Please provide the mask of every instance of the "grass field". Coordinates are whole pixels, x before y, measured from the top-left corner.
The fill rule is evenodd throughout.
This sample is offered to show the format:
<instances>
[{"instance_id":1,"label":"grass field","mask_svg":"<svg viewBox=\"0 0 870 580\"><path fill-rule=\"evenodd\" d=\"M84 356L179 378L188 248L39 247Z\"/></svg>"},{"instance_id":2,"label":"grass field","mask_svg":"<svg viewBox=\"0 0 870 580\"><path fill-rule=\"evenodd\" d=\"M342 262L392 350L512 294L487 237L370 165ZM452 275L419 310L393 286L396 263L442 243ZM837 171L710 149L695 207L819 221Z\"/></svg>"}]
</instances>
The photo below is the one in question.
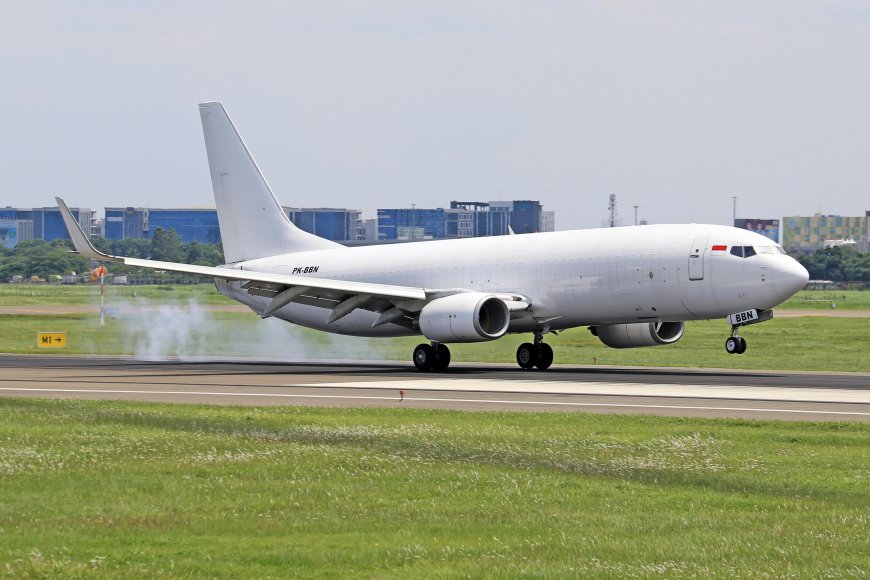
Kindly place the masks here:
<instances>
[{"instance_id":1,"label":"grass field","mask_svg":"<svg viewBox=\"0 0 870 580\"><path fill-rule=\"evenodd\" d=\"M0 306L99 304L99 287L95 285L50 285L0 284ZM195 285L135 286L105 286L107 305L119 300L126 301L135 299L149 303L185 302L194 298L198 304L223 304L232 305L237 303L218 293L212 283ZM851 310L870 310L870 291L838 290L826 290L822 291L802 291L776 309L814 309L825 310L833 308Z\"/></svg>"},{"instance_id":2,"label":"grass field","mask_svg":"<svg viewBox=\"0 0 870 580\"><path fill-rule=\"evenodd\" d=\"M99 304L99 288L98 284L58 285L0 284L0 306L23 306ZM128 301L133 300L149 303L176 303L195 299L198 304L238 304L218 293L213 283L193 285L133 286L120 286L106 285L104 288L107 305L120 300Z\"/></svg>"},{"instance_id":3,"label":"grass field","mask_svg":"<svg viewBox=\"0 0 870 580\"><path fill-rule=\"evenodd\" d=\"M221 576L421 577L714 576L865 578L870 572L870 426L568 414L470 413L405 409L225 408L124 403L0 399L0 570L10 576Z\"/></svg>"},{"instance_id":4,"label":"grass field","mask_svg":"<svg viewBox=\"0 0 870 580\"><path fill-rule=\"evenodd\" d=\"M69 348L63 351L42 351L48 353L137 355L153 359L170 356L260 357L291 361L325 359L410 361L410 353L421 338L371 339L337 336L293 326L274 319L262 320L252 313L211 311L175 305L133 310L115 318L107 318L106 326L101 328L96 314L0 315L0 353L37 353L36 332L63 331L68 333ZM674 345L636 349L608 349L584 327L546 338L555 349L555 364L582 364L834 371L870 372L870 357L866 356L870 324L870 318L782 317L743 329L749 348L743 356L728 355L723 348L730 327L722 320L688 322L685 337ZM512 335L494 342L450 345L454 361L512 362L519 343L529 340L527 335Z\"/></svg>"}]
</instances>

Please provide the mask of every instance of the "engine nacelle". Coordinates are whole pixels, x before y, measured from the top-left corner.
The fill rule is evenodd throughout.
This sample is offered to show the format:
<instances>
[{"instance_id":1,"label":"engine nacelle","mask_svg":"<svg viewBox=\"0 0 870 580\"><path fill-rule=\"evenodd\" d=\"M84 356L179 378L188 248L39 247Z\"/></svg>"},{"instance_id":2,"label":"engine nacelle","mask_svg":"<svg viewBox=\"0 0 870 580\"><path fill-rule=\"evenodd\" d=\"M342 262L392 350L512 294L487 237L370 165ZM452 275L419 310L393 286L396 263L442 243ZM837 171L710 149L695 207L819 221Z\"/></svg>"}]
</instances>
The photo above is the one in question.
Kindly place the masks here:
<instances>
[{"instance_id":1,"label":"engine nacelle","mask_svg":"<svg viewBox=\"0 0 870 580\"><path fill-rule=\"evenodd\" d=\"M613 348L629 348L665 345L674 343L682 337L685 326L685 322L650 322L646 323L614 324L592 327L593 334L597 335L604 344Z\"/></svg>"},{"instance_id":2,"label":"engine nacelle","mask_svg":"<svg viewBox=\"0 0 870 580\"><path fill-rule=\"evenodd\" d=\"M466 292L451 295L433 300L424 306L419 317L419 325L422 332L429 340L446 343L487 341L497 339L504 335L510 322L510 312L506 303L501 299L493 295L477 292Z\"/></svg>"}]
</instances>

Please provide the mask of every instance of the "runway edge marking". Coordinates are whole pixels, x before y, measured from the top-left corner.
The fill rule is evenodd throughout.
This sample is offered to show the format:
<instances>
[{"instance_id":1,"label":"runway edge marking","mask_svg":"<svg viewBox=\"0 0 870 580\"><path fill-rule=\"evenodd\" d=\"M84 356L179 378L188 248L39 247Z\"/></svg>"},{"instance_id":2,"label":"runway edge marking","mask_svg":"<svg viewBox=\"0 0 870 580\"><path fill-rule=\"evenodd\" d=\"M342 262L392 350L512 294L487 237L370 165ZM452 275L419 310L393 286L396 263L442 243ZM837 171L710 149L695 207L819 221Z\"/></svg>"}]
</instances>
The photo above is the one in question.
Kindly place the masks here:
<instances>
[{"instance_id":1,"label":"runway edge marking","mask_svg":"<svg viewBox=\"0 0 870 580\"><path fill-rule=\"evenodd\" d=\"M549 406L600 407L654 409L723 411L784 413L853 416L863 416L870 417L870 412L830 411L799 409L787 409L675 405L652 405L617 403L591 403L560 401L529 401L486 399L470 399L419 397L412 398L404 397L404 401L433 402L444 402ZM278 398L313 399L378 400L400 402L396 397L353 395L314 395L275 393L244 393L193 391L108 390L17 388L0 387L0 391L17 392L73 393L82 394L127 394L160 395L213 396Z\"/></svg>"}]
</instances>

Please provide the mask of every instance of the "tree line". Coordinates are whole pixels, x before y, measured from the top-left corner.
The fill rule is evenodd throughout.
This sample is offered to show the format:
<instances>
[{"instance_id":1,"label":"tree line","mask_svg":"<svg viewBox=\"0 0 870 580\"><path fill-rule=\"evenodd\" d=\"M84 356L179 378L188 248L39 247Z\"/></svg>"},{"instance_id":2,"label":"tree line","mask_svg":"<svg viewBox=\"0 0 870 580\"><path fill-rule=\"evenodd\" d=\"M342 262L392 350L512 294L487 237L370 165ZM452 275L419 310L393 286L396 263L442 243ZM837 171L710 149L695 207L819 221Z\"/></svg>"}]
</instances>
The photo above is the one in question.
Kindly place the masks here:
<instances>
[{"instance_id":1,"label":"tree line","mask_svg":"<svg viewBox=\"0 0 870 580\"><path fill-rule=\"evenodd\" d=\"M47 280L51 277L69 275L74 272L78 275L85 275L92 270L91 260L72 252L73 246L69 240L57 239L48 242L41 240L31 240L18 243L14 248L0 247L0 281L7 282L14 276L32 277L36 276ZM225 263L221 244L203 244L195 241L184 244L175 229L165 230L157 227L151 239L133 238L122 240L109 240L97 238L91 240L96 249L108 254L172 262L178 262L208 266L216 266ZM140 274L147 278L154 278L154 272L118 264L107 264L110 274L128 276L134 279ZM169 278L179 277L169 273Z\"/></svg>"},{"instance_id":2,"label":"tree line","mask_svg":"<svg viewBox=\"0 0 870 580\"><path fill-rule=\"evenodd\" d=\"M50 242L35 240L21 242L13 249L0 247L0 281L9 281L15 274L26 277L37 276L46 279L53 275L83 274L91 271L91 261L71 252L73 246L69 240L57 239ZM122 240L93 239L92 242L97 249L108 254L172 262L178 262L209 266L215 266L225 263L221 244L183 243L178 233L173 229L157 228L151 238L133 238ZM830 280L834 282L870 282L870 254L857 253L853 248L835 247L818 250L813 254L795 257L808 270L812 280ZM135 277L140 271L135 268L115 264L110 266L110 273ZM145 277L152 278L154 273L144 272Z\"/></svg>"},{"instance_id":3,"label":"tree line","mask_svg":"<svg viewBox=\"0 0 870 580\"><path fill-rule=\"evenodd\" d=\"M870 282L870 254L857 252L853 248L838 246L830 248L821 249L810 255L800 256L796 258L808 271L812 280L829 280L835 282Z\"/></svg>"}]
</instances>

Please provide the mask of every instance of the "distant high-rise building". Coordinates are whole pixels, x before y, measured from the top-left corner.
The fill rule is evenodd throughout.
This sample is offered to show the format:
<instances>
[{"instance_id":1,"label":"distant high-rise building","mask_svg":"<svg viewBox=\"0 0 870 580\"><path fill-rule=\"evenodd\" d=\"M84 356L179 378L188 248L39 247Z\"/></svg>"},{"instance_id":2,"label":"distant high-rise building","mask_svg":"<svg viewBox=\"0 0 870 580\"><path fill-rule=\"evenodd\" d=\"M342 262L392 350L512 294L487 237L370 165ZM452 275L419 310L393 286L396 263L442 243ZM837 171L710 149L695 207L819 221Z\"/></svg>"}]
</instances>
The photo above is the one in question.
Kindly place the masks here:
<instances>
[{"instance_id":1,"label":"distant high-rise building","mask_svg":"<svg viewBox=\"0 0 870 580\"><path fill-rule=\"evenodd\" d=\"M362 219L358 222L357 235L356 239L359 241L373 242L378 240L378 221L375 217L370 219Z\"/></svg>"},{"instance_id":2,"label":"distant high-rise building","mask_svg":"<svg viewBox=\"0 0 870 580\"><path fill-rule=\"evenodd\" d=\"M156 228L174 229L185 243L196 241L202 243L220 243L221 239L217 210L210 208L155 208L114 207L107 208L104 228L106 239L151 238ZM301 229L327 239L339 241L356 239L360 211L335 208L295 208L283 207L285 213L291 221Z\"/></svg>"},{"instance_id":3,"label":"distant high-rise building","mask_svg":"<svg viewBox=\"0 0 870 580\"><path fill-rule=\"evenodd\" d=\"M184 243L196 241L200 243L220 243L221 238L216 209L198 208L148 208L147 225L148 233L147 237L152 238L157 227L165 230L174 229Z\"/></svg>"},{"instance_id":4,"label":"distant high-rise building","mask_svg":"<svg viewBox=\"0 0 870 580\"><path fill-rule=\"evenodd\" d=\"M220 243L220 235L216 210L208 208L175 208L109 207L105 210L104 232L107 240L118 240L136 238L152 238L156 229L175 230L185 244L194 241L201 243Z\"/></svg>"},{"instance_id":5,"label":"distant high-rise building","mask_svg":"<svg viewBox=\"0 0 870 580\"><path fill-rule=\"evenodd\" d=\"M41 208L33 208L32 212L33 234L33 239L40 239L46 241L51 241L55 239L71 239L59 210L57 207L45 207ZM96 219L96 211L86 208L70 208L73 215L86 234L92 235L94 223Z\"/></svg>"},{"instance_id":6,"label":"distant high-rise building","mask_svg":"<svg viewBox=\"0 0 870 580\"><path fill-rule=\"evenodd\" d=\"M334 241L358 240L358 234L357 230L360 219L360 211L342 208L296 208L284 207L284 212L295 225L306 232Z\"/></svg>"},{"instance_id":7,"label":"distant high-rise building","mask_svg":"<svg viewBox=\"0 0 870 580\"><path fill-rule=\"evenodd\" d=\"M776 242L779 242L780 232L780 220L776 219L758 218L740 218L734 220L734 227L755 232L765 236Z\"/></svg>"},{"instance_id":8,"label":"distant high-rise building","mask_svg":"<svg viewBox=\"0 0 870 580\"><path fill-rule=\"evenodd\" d=\"M515 201L452 201L449 209L397 208L378 210L378 227L380 240L402 240L460 238L507 235L511 227L516 234L545 231L545 220L549 224L546 227L554 227L555 216L552 211L545 217L540 202L529 200Z\"/></svg>"},{"instance_id":9,"label":"distant high-rise building","mask_svg":"<svg viewBox=\"0 0 870 580\"><path fill-rule=\"evenodd\" d=\"M103 230L105 238L109 240L120 240L134 238L147 238L149 234L148 219L149 212L148 208L123 207L106 207Z\"/></svg>"},{"instance_id":10,"label":"distant high-rise building","mask_svg":"<svg viewBox=\"0 0 870 580\"><path fill-rule=\"evenodd\" d=\"M511 226L515 234L526 233L531 233L540 231L542 206L538 201L528 200L517 200L513 202L513 208L511 212Z\"/></svg>"},{"instance_id":11,"label":"distant high-rise building","mask_svg":"<svg viewBox=\"0 0 870 580\"><path fill-rule=\"evenodd\" d=\"M430 209L411 208L377 209L378 229L378 240L410 240L441 239L445 238L445 212L444 208Z\"/></svg>"},{"instance_id":12,"label":"distant high-rise building","mask_svg":"<svg viewBox=\"0 0 870 580\"><path fill-rule=\"evenodd\" d=\"M509 212L494 210L489 202L471 201L451 201L450 209L446 211L446 227L445 232L447 238L481 237L508 234Z\"/></svg>"},{"instance_id":13,"label":"distant high-rise building","mask_svg":"<svg viewBox=\"0 0 870 580\"><path fill-rule=\"evenodd\" d=\"M555 211L541 211L541 225L540 232L551 232L555 231Z\"/></svg>"},{"instance_id":14,"label":"distant high-rise building","mask_svg":"<svg viewBox=\"0 0 870 580\"><path fill-rule=\"evenodd\" d=\"M856 247L862 251L867 251L867 241L870 216L870 211L863 216L839 216L835 215L791 216L782 219L782 246L790 254L810 254L824 247L826 240L850 240L856 242Z\"/></svg>"}]
</instances>

